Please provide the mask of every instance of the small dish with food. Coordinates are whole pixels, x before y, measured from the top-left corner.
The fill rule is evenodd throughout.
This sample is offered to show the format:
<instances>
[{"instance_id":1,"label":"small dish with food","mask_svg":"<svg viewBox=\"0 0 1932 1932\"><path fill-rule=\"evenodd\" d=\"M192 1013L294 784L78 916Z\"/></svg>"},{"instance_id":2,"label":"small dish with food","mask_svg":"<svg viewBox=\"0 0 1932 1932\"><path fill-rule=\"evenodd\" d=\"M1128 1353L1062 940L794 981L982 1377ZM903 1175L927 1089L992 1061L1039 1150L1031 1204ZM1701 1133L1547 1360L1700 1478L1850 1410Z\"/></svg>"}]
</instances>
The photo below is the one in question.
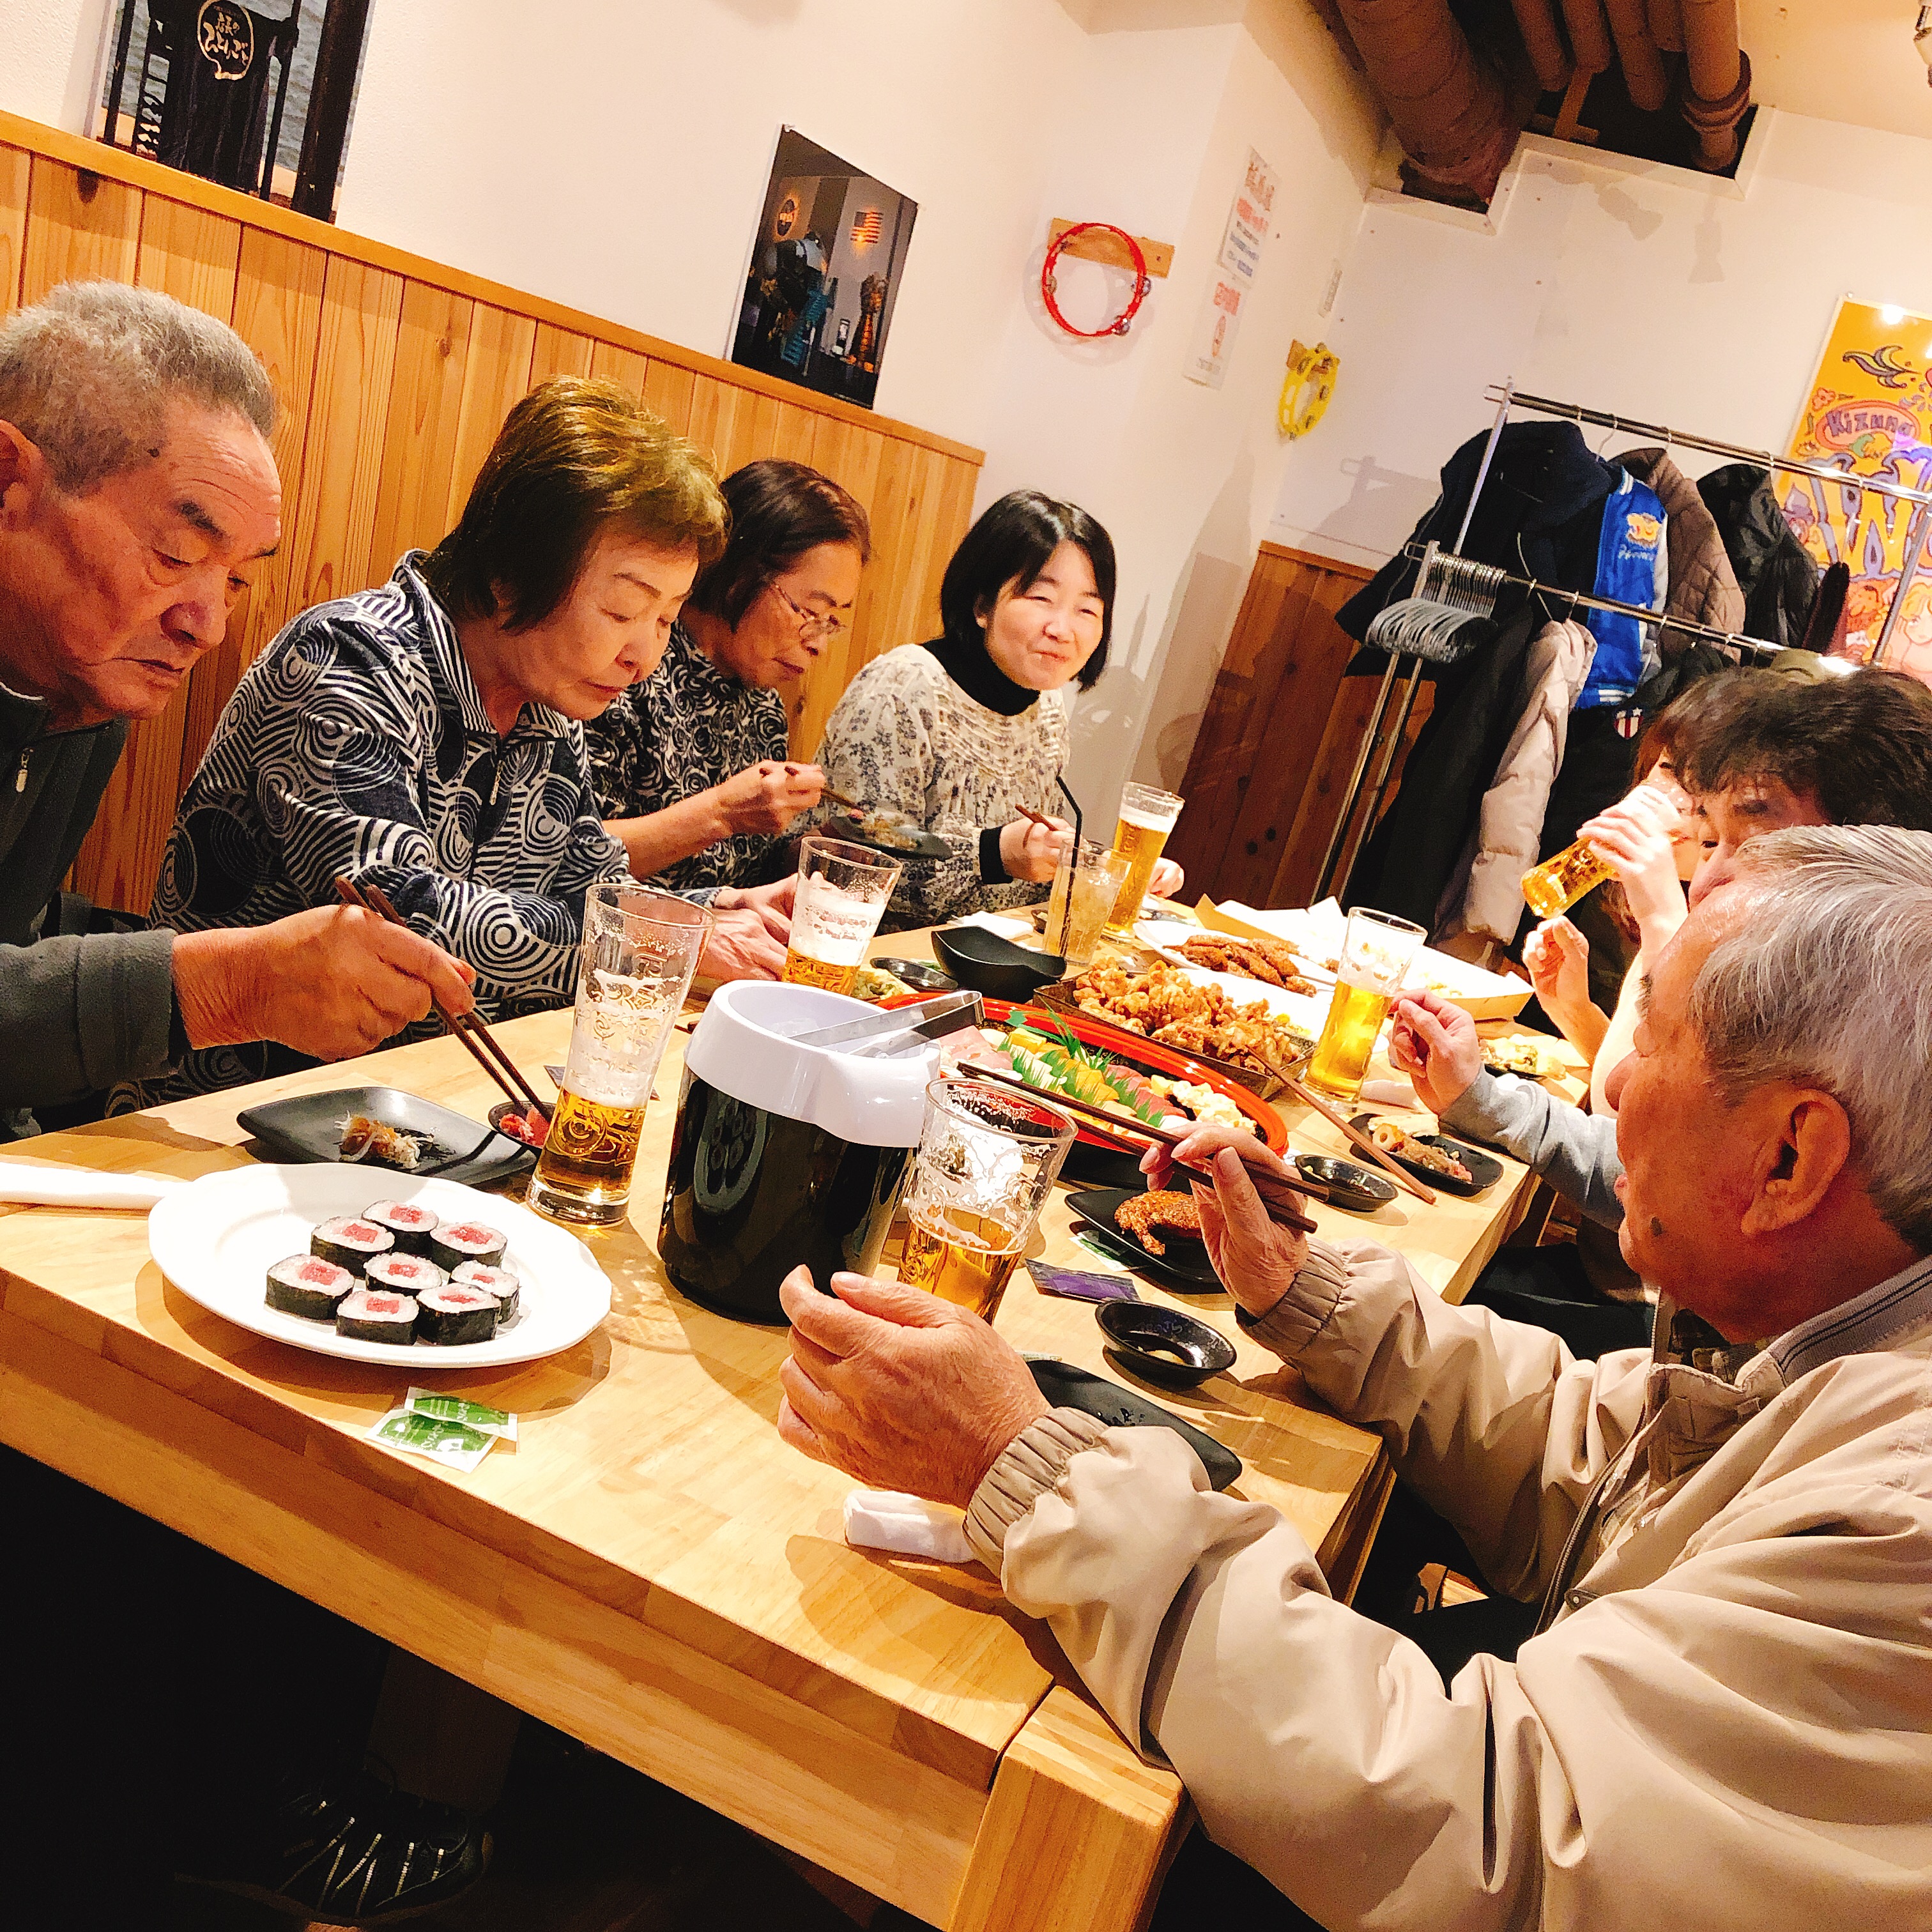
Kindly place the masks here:
<instances>
[{"instance_id":1,"label":"small dish with food","mask_svg":"<svg viewBox=\"0 0 1932 1932\"><path fill-rule=\"evenodd\" d=\"M1351 1124L1402 1168L1429 1186L1463 1196L1474 1196L1502 1178L1502 1163L1492 1156L1438 1134L1417 1134L1388 1118L1365 1113L1355 1117Z\"/></svg>"}]
</instances>

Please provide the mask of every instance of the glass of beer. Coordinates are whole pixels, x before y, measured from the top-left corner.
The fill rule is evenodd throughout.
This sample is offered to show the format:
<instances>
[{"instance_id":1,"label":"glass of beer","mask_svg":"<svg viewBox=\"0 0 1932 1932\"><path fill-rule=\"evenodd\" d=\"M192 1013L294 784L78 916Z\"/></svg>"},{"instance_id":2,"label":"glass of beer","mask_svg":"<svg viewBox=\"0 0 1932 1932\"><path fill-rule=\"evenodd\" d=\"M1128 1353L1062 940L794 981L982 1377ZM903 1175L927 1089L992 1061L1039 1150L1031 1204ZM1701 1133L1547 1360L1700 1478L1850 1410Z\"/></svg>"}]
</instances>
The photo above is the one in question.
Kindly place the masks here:
<instances>
[{"instance_id":1,"label":"glass of beer","mask_svg":"<svg viewBox=\"0 0 1932 1932\"><path fill-rule=\"evenodd\" d=\"M1143 784L1130 783L1124 788L1113 849L1127 860L1129 869L1118 896L1107 928L1111 934L1130 934L1138 918L1154 867L1185 802L1179 796Z\"/></svg>"},{"instance_id":2,"label":"glass of beer","mask_svg":"<svg viewBox=\"0 0 1932 1932\"><path fill-rule=\"evenodd\" d=\"M1103 927L1112 914L1132 861L1126 855L1088 840L1070 845L1058 860L1052 888L1045 929L1046 950L1065 958L1070 967L1086 968L1094 957Z\"/></svg>"},{"instance_id":3,"label":"glass of beer","mask_svg":"<svg viewBox=\"0 0 1932 1932\"><path fill-rule=\"evenodd\" d=\"M904 1207L910 1222L898 1278L992 1321L1076 1133L1070 1117L1048 1104L988 1082L944 1077L928 1084L922 1138Z\"/></svg>"},{"instance_id":4,"label":"glass of beer","mask_svg":"<svg viewBox=\"0 0 1932 1932\"><path fill-rule=\"evenodd\" d=\"M1615 877L1614 868L1588 840L1580 839L1522 875L1521 884L1525 901L1540 918L1550 919L1564 912L1597 886Z\"/></svg>"},{"instance_id":5,"label":"glass of beer","mask_svg":"<svg viewBox=\"0 0 1932 1932\"><path fill-rule=\"evenodd\" d=\"M527 1195L529 1205L556 1220L597 1226L616 1222L626 1212L646 1106L656 1072L710 928L706 909L680 898L620 881L594 886L586 896L574 1021L562 1090Z\"/></svg>"},{"instance_id":6,"label":"glass of beer","mask_svg":"<svg viewBox=\"0 0 1932 1932\"><path fill-rule=\"evenodd\" d=\"M814 835L801 840L796 894L782 978L789 982L849 994L903 868L864 847Z\"/></svg>"},{"instance_id":7,"label":"glass of beer","mask_svg":"<svg viewBox=\"0 0 1932 1932\"><path fill-rule=\"evenodd\" d=\"M1423 927L1370 908L1358 908L1349 913L1335 990L1306 1080L1309 1085L1333 1097L1353 1101L1365 1076L1382 1024L1426 936Z\"/></svg>"}]
</instances>

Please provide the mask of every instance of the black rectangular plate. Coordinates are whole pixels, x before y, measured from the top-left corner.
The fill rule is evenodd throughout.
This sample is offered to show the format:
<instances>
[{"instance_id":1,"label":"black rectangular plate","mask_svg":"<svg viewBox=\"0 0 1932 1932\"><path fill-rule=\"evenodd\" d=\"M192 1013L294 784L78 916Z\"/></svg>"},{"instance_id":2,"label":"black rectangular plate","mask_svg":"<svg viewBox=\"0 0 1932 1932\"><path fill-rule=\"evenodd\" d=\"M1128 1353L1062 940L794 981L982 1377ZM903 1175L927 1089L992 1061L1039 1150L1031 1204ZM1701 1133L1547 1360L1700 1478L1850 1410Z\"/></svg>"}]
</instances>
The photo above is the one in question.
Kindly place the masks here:
<instances>
[{"instance_id":1,"label":"black rectangular plate","mask_svg":"<svg viewBox=\"0 0 1932 1932\"><path fill-rule=\"evenodd\" d=\"M925 829L916 829L916 843L909 847L896 846L860 830L857 820L838 811L821 824L810 829L815 832L860 845L902 862L932 862L950 856L952 848L948 839Z\"/></svg>"},{"instance_id":2,"label":"black rectangular plate","mask_svg":"<svg viewBox=\"0 0 1932 1932\"><path fill-rule=\"evenodd\" d=\"M1417 1134L1413 1138L1444 1150L1467 1168L1473 1178L1466 1183L1394 1154L1388 1157L1427 1186L1466 1198L1478 1194L1502 1177L1504 1168L1495 1157L1456 1140L1441 1135ZM1378 1117L1368 1112L1356 1115L1349 1124L1366 1136Z\"/></svg>"},{"instance_id":3,"label":"black rectangular plate","mask_svg":"<svg viewBox=\"0 0 1932 1932\"><path fill-rule=\"evenodd\" d=\"M407 1092L380 1086L363 1086L267 1102L240 1112L238 1123L278 1160L296 1162L326 1162L362 1166L376 1180L379 1177L436 1178L478 1186L514 1175L536 1165L536 1150L507 1136L490 1132L488 1124ZM340 1161L340 1120L351 1114L364 1115L433 1142L414 1174L371 1158L354 1164ZM477 1157L447 1168L436 1164L483 1143L490 1136Z\"/></svg>"},{"instance_id":4,"label":"black rectangular plate","mask_svg":"<svg viewBox=\"0 0 1932 1932\"><path fill-rule=\"evenodd\" d=\"M1182 1291L1220 1292L1222 1286L1214 1274L1202 1243L1183 1237L1166 1240L1167 1252L1164 1256L1151 1256L1136 1239L1119 1230L1113 1217L1120 1203L1144 1191L1144 1188L1093 1190L1067 1196L1066 1205L1092 1235L1130 1268Z\"/></svg>"},{"instance_id":5,"label":"black rectangular plate","mask_svg":"<svg viewBox=\"0 0 1932 1932\"><path fill-rule=\"evenodd\" d=\"M1028 1356L1028 1365L1044 1397L1053 1405L1080 1409L1110 1427L1163 1426L1173 1430L1190 1444L1201 1460L1215 1491L1224 1490L1241 1474L1240 1460L1220 1443L1171 1412L1120 1384L1054 1358Z\"/></svg>"}]
</instances>

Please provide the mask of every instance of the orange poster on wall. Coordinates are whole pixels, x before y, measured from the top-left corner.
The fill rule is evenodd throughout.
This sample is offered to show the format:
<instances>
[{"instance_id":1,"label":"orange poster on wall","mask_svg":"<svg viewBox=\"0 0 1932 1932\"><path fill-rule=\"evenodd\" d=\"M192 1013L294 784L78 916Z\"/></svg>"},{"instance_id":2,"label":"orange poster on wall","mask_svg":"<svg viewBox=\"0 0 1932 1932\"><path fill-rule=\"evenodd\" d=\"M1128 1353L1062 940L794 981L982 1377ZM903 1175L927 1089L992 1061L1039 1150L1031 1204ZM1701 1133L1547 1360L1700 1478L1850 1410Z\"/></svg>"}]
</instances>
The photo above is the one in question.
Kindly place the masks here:
<instances>
[{"instance_id":1,"label":"orange poster on wall","mask_svg":"<svg viewBox=\"0 0 1932 1932\"><path fill-rule=\"evenodd\" d=\"M1868 478L1914 488L1932 488L1932 318L1848 299L1842 303L1788 453L1795 459L1830 465L1846 472L1844 485L1801 476L1781 479L1782 502L1792 528L1821 566L1844 560L1850 568L1843 653L1863 662L1871 660L1904 570L1915 506L1858 488L1851 479ZM1922 556L1883 661L1932 681L1932 569Z\"/></svg>"}]
</instances>

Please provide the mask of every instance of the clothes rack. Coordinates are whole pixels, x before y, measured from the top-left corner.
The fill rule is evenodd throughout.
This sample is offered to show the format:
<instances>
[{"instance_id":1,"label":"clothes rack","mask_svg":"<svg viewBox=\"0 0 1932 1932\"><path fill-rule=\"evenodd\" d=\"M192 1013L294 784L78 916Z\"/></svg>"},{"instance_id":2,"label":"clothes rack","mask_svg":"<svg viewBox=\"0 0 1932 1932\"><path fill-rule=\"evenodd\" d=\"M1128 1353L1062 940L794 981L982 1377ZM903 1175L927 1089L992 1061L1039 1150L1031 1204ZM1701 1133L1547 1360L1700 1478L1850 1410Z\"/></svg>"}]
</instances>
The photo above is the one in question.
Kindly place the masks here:
<instances>
[{"instance_id":1,"label":"clothes rack","mask_svg":"<svg viewBox=\"0 0 1932 1932\"><path fill-rule=\"evenodd\" d=\"M1448 594L1461 602L1470 592L1487 592L1487 609L1506 585L1563 602L1568 614L1588 609L1634 616L1644 623L1736 652L1742 657L1769 658L1780 646L1621 602L1573 592L1468 560L1460 556L1499 436L1512 412L1518 409L1691 449L1833 485L1875 494L1912 506L1904 568L1870 661L1882 664L1918 568L1932 518L1932 491L1847 472L1564 400L1520 392L1510 379L1484 392L1497 412L1474 489L1452 552L1409 544L1404 553L1424 564L1413 594L1419 598ZM1411 712L1424 666L1420 656L1414 662L1397 719L1382 749L1370 802L1353 847L1342 859L1400 666L1392 653L1318 877L1313 897L1318 899L1330 890L1344 898L1354 865L1372 830Z\"/></svg>"}]
</instances>

